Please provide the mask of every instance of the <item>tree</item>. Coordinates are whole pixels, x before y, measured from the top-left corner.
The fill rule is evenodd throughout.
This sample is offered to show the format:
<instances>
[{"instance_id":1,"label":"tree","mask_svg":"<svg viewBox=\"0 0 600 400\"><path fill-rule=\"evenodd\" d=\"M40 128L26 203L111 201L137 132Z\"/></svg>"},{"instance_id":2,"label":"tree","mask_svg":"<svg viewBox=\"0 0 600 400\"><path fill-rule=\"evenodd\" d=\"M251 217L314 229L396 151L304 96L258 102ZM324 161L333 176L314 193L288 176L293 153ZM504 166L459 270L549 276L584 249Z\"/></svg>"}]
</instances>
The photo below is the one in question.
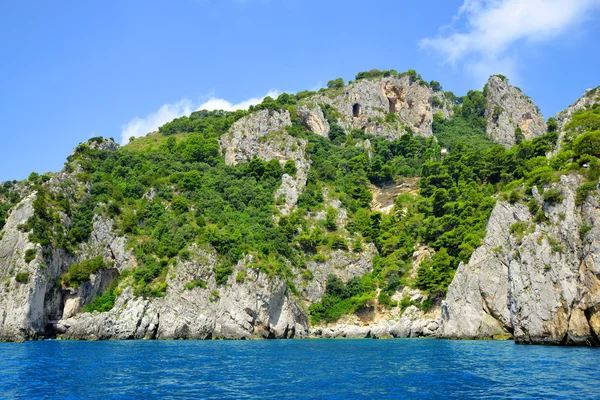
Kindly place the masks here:
<instances>
[{"instance_id":1,"label":"tree","mask_svg":"<svg viewBox=\"0 0 600 400\"><path fill-rule=\"evenodd\" d=\"M553 117L552 117L548 119L547 124L547 132L556 132L558 128L557 122L555 118Z\"/></svg>"},{"instance_id":2,"label":"tree","mask_svg":"<svg viewBox=\"0 0 600 400\"><path fill-rule=\"evenodd\" d=\"M338 212L335 208L331 207L330 206L327 210L326 215L325 226L329 231L333 231L337 230L337 220Z\"/></svg>"},{"instance_id":3,"label":"tree","mask_svg":"<svg viewBox=\"0 0 600 400\"><path fill-rule=\"evenodd\" d=\"M430 86L433 91L441 91L443 90L441 84L438 82L434 80L433 79L430 83Z\"/></svg>"},{"instance_id":4,"label":"tree","mask_svg":"<svg viewBox=\"0 0 600 400\"><path fill-rule=\"evenodd\" d=\"M520 127L516 127L515 132L515 143L518 145L522 143L525 139L521 128Z\"/></svg>"},{"instance_id":5,"label":"tree","mask_svg":"<svg viewBox=\"0 0 600 400\"><path fill-rule=\"evenodd\" d=\"M172 205L173 210L180 214L185 212L188 211L189 207L189 202L183 197L178 196L180 197L177 197L173 200Z\"/></svg>"},{"instance_id":6,"label":"tree","mask_svg":"<svg viewBox=\"0 0 600 400\"><path fill-rule=\"evenodd\" d=\"M328 136L331 141L335 141L338 137L342 137L345 136L345 132L342 127L337 124L338 123L330 123L330 130Z\"/></svg>"},{"instance_id":7,"label":"tree","mask_svg":"<svg viewBox=\"0 0 600 400\"><path fill-rule=\"evenodd\" d=\"M288 159L285 164L283 170L284 173L289 175L293 177L296 175L297 170L296 165L294 160Z\"/></svg>"},{"instance_id":8,"label":"tree","mask_svg":"<svg viewBox=\"0 0 600 400\"><path fill-rule=\"evenodd\" d=\"M332 89L339 89L344 87L345 85L344 81L342 78L338 78L334 80L330 80L327 84L327 88Z\"/></svg>"},{"instance_id":9,"label":"tree","mask_svg":"<svg viewBox=\"0 0 600 400\"><path fill-rule=\"evenodd\" d=\"M577 137L573 142L573 149L578 156L585 154L591 155L596 157L600 157L600 130L584 133Z\"/></svg>"},{"instance_id":10,"label":"tree","mask_svg":"<svg viewBox=\"0 0 600 400\"><path fill-rule=\"evenodd\" d=\"M167 149L171 152L173 152L173 150L175 147L177 141L175 137L171 136L167 138L167 144L166 142Z\"/></svg>"}]
</instances>

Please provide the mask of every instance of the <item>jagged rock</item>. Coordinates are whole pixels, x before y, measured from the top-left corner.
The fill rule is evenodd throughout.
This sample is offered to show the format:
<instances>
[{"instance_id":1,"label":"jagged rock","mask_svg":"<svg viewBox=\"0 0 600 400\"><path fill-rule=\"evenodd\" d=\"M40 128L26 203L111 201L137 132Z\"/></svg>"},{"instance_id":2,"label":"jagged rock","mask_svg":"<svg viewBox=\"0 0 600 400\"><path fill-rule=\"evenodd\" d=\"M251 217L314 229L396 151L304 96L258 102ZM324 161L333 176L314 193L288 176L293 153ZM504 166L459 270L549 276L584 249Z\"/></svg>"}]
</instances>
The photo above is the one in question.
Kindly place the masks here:
<instances>
[{"instance_id":1,"label":"jagged rock","mask_svg":"<svg viewBox=\"0 0 600 400\"><path fill-rule=\"evenodd\" d=\"M284 200L280 209L283 215L287 215L296 207L298 198L306 185L308 171L310 164L305 154L306 140L292 137L284 129L292 124L288 111L260 110L237 121L226 134L220 138L221 150L228 165L234 165L242 161L250 161L254 156L266 161L277 159L283 166L288 159L295 162L297 171L294 177L284 174L281 187L275 192L275 198Z\"/></svg>"},{"instance_id":2,"label":"jagged rock","mask_svg":"<svg viewBox=\"0 0 600 400\"><path fill-rule=\"evenodd\" d=\"M31 337L37 337L44 329L43 309L46 280L36 278L44 273L39 269L39 262L37 258L28 264L23 259L26 250L36 248L40 251L35 245L29 242L28 235L17 228L26 222L33 214L33 203L37 193L32 193L13 208L2 231L2 237L0 241L0 277L3 283L0 288L0 340L15 341L21 341ZM18 273L27 274L27 282L17 282L16 277Z\"/></svg>"},{"instance_id":3,"label":"jagged rock","mask_svg":"<svg viewBox=\"0 0 600 400\"><path fill-rule=\"evenodd\" d=\"M403 317L390 328L390 332L393 337L398 338L406 338L410 337L412 322L408 317Z\"/></svg>"},{"instance_id":4,"label":"jagged rock","mask_svg":"<svg viewBox=\"0 0 600 400\"><path fill-rule=\"evenodd\" d=\"M330 129L330 124L326 119L320 106L313 102L310 106L304 105L300 106L297 111L298 116L302 122L305 127L311 132L321 136L327 137L329 133Z\"/></svg>"},{"instance_id":5,"label":"jagged rock","mask_svg":"<svg viewBox=\"0 0 600 400\"><path fill-rule=\"evenodd\" d=\"M565 134L565 126L571 121L574 114L579 111L590 107L597 103L600 103L600 87L592 89L587 89L582 97L581 97L571 105L556 115L557 125L557 129L559 136L556 147L553 151L549 153L549 156L555 156L560 151Z\"/></svg>"},{"instance_id":6,"label":"jagged rock","mask_svg":"<svg viewBox=\"0 0 600 400\"><path fill-rule=\"evenodd\" d=\"M447 119L452 113L452 107L445 97L443 92L435 91L408 76L391 77L375 80L360 80L350 84L344 88L342 93L332 99L324 96L317 96L312 100L317 104L331 104L340 114L340 124L348 131L355 129L364 129L366 133L391 138L397 138L406 132L406 127L423 136L428 137L432 135L431 126L434 114L441 113ZM388 112L397 115L398 122L384 122Z\"/></svg>"},{"instance_id":7,"label":"jagged rock","mask_svg":"<svg viewBox=\"0 0 600 400\"><path fill-rule=\"evenodd\" d=\"M242 282L231 275L227 286L217 286L212 268L216 262L216 252L200 250L193 247L193 260L178 263L172 273L174 278L170 280L166 296L144 300L134 296L132 290L128 289L118 296L114 310L102 313L85 313L59 322L58 328L64 339L101 339L110 338L129 339L146 338L169 339L204 339L211 338L234 339L248 339L256 337L279 338L303 337L308 335L308 319L304 312L290 296L284 279L270 277L256 269L246 269L252 258L247 257L236 266L236 270L245 270L246 274ZM206 287L198 286L187 289L186 284L199 280L205 282Z\"/></svg>"},{"instance_id":8,"label":"jagged rock","mask_svg":"<svg viewBox=\"0 0 600 400\"><path fill-rule=\"evenodd\" d=\"M117 267L121 271L132 265L131 260L132 256L131 252L126 250L126 238L117 234L113 229L114 221L101 215L94 215L92 222L92 231L89 240L80 246L81 250L81 259L87 259L92 258L97 255L102 255L105 260L111 260Z\"/></svg>"},{"instance_id":9,"label":"jagged rock","mask_svg":"<svg viewBox=\"0 0 600 400\"><path fill-rule=\"evenodd\" d=\"M575 204L576 191L582 180L576 175L562 175L559 183L551 185L560 191L563 200L555 205L544 203L544 212L548 222L536 223L525 205L498 202L488 222L488 231L483 245L474 252L469 263L460 266L450 287L442 312L441 337L454 338L475 338L513 335L516 342L560 344L598 344L597 313L600 308L600 281L597 274L600 270L600 217L597 212L598 204L598 190L578 208ZM580 236L580 230L584 225L588 231L584 238Z\"/></svg>"},{"instance_id":10,"label":"jagged rock","mask_svg":"<svg viewBox=\"0 0 600 400\"><path fill-rule=\"evenodd\" d=\"M374 326L370 328L370 337L375 338L387 338L391 336L389 324L385 321L381 321L381 322Z\"/></svg>"},{"instance_id":11,"label":"jagged rock","mask_svg":"<svg viewBox=\"0 0 600 400\"><path fill-rule=\"evenodd\" d=\"M230 131L220 138L222 152L224 153L226 163L229 165L234 165L242 161L251 160L254 156L267 160L275 158L282 160L288 159L289 146L284 146L288 143L284 143L283 149L274 147L270 141L268 135L274 133L282 132L286 127L291 125L290 112L284 111L285 112L266 110L261 110L245 117L239 120L231 127ZM282 137L281 140L285 142L289 137Z\"/></svg>"},{"instance_id":12,"label":"jagged rock","mask_svg":"<svg viewBox=\"0 0 600 400\"><path fill-rule=\"evenodd\" d=\"M523 135L526 140L545 134L547 129L545 120L532 100L523 94L521 90L508 84L507 78L496 75L490 78L485 89L487 100L485 115L487 123L487 134L494 141L508 148L516 144L515 131L517 127L521 128Z\"/></svg>"},{"instance_id":13,"label":"jagged rock","mask_svg":"<svg viewBox=\"0 0 600 400\"><path fill-rule=\"evenodd\" d=\"M117 300L115 307L112 311L101 313L96 312L79 314L74 318L69 318L58 322L56 329L63 339L103 340L110 339L124 340L133 339L155 339L159 315L150 300L133 297L132 289L128 288Z\"/></svg>"},{"instance_id":14,"label":"jagged rock","mask_svg":"<svg viewBox=\"0 0 600 400\"><path fill-rule=\"evenodd\" d=\"M108 150L109 151L115 151L120 148L119 144L115 142L113 138L106 139L104 138L97 139L91 139L87 141L87 143L91 149L95 150L104 151Z\"/></svg>"}]
</instances>

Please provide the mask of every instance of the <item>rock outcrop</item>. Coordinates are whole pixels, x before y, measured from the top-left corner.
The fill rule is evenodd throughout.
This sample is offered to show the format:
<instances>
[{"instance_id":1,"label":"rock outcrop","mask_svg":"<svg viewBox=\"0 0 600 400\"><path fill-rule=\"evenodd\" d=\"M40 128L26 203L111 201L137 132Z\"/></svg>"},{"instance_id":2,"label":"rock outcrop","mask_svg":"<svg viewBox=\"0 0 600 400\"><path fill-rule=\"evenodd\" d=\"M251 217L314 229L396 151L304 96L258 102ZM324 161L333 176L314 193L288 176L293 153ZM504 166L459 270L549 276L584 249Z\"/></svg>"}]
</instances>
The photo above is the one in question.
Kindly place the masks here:
<instances>
[{"instance_id":1,"label":"rock outcrop","mask_svg":"<svg viewBox=\"0 0 600 400\"><path fill-rule=\"evenodd\" d=\"M516 144L517 140L514 133L519 127L525 140L529 140L535 137L545 134L547 129L545 121L534 102L528 97L523 94L521 90L510 85L505 77L496 75L491 77L486 85L485 90L487 101L485 116L487 123L487 133L491 140L508 148Z\"/></svg>"},{"instance_id":2,"label":"rock outcrop","mask_svg":"<svg viewBox=\"0 0 600 400\"><path fill-rule=\"evenodd\" d=\"M65 250L33 243L25 228L34 212L34 205L39 187L46 191L53 213L45 216L57 233L74 223L73 215L58 203L80 201L93 190L93 182L79 178L89 174L84 163L70 162L68 168L39 180L11 186L3 191L1 202L19 203L10 210L0 234L0 340L21 341L55 334L64 339L241 339L310 337L339 338L435 337L448 338L513 338L519 343L600 345L600 204L598 187L585 201L575 201L582 177L566 174L540 194L534 186L531 196L544 208L533 215L526 203L498 201L491 215L484 244L473 253L469 263L460 265L441 308L438 301L427 313L417 308L429 300L426 293L405 286L392 295L387 308L371 299L354 314L326 326L310 327L308 307L324 298L328 276L335 275L345 282L373 271L377 248L366 241L353 224L335 188L322 185L323 207L304 214L297 231L305 233L327 225L329 237L352 244L352 250L318 246L300 257L302 262L288 265L293 273L283 278L258 267L249 250L227 276L218 276L222 261L210 245L191 244L176 256L161 258L161 274L142 290L153 290L153 296L144 296L134 280L138 264L128 239L108 215L112 204L96 203L89 236L83 243L64 245L65 237L57 235ZM452 116L452 104L443 92L408 74L377 79L365 79L297 101L295 116L286 111L258 110L238 120L220 139L220 150L229 166L259 158L265 161L277 160L283 168L290 161L274 199L279 210L272 215L275 221L294 212L300 195L305 189L311 164L306 152L308 140L291 135L300 124L312 132L326 138L334 125L332 115L347 133L355 128L393 140L410 131L431 138L433 115ZM488 136L508 148L516 143L517 127L527 140L546 132L546 125L535 104L500 76L491 77L486 87ZM417 193L415 180L388 186L369 186L375 196L371 209L392 215L397 197L401 193ZM107 266L86 275L73 287L66 287L61 278L72 264L100 256ZM560 134L574 113L599 101L598 90L592 90L557 117ZM74 161L93 151L118 151L115 141L95 138L76 149ZM111 311L86 313L86 307L109 289L116 297ZM420 263L431 258L435 250L422 246L413 253L413 267L406 279L414 280ZM137 198L141 203L161 198L161 187L143 187ZM371 158L379 145L366 139L356 143Z\"/></svg>"},{"instance_id":3,"label":"rock outcrop","mask_svg":"<svg viewBox=\"0 0 600 400\"><path fill-rule=\"evenodd\" d=\"M328 104L334 108L340 116L339 123L348 132L354 129L362 129L369 134L391 138L397 138L405 133L410 129L416 134L427 137L432 136L432 124L434 114L440 113L446 118L452 115L452 108L450 102L446 100L444 93L440 91L436 91L409 76L401 77L390 77L372 80L368 79L360 80L350 84L343 89L342 93L331 98L326 96L320 95L310 99L308 109L314 109L321 104ZM311 118L304 118L306 126L318 128L312 132L320 134L326 130L319 128L327 122L317 113L309 114ZM306 115L306 110L302 108L302 115Z\"/></svg>"},{"instance_id":4,"label":"rock outcrop","mask_svg":"<svg viewBox=\"0 0 600 400\"><path fill-rule=\"evenodd\" d=\"M179 262L169 273L168 289L164 297L146 299L134 295L133 290L125 283L123 292L118 296L113 311L85 313L57 322L57 331L62 338L91 340L104 339L212 339L290 338L308 334L308 320L305 313L291 296L285 280L268 276L259 270L249 267L252 260L250 256L239 262L235 269L240 274L232 273L226 286L218 286L213 269L217 262L215 250L200 250L193 246L191 260Z\"/></svg>"},{"instance_id":5,"label":"rock outcrop","mask_svg":"<svg viewBox=\"0 0 600 400\"><path fill-rule=\"evenodd\" d=\"M565 134L565 127L572 119L574 114L580 111L591 107L595 104L600 102L600 87L592 89L587 89L583 95L579 99L564 110L560 112L556 115L557 129L559 135L556 148L548 155L551 156L555 156L560 151Z\"/></svg>"},{"instance_id":6,"label":"rock outcrop","mask_svg":"<svg viewBox=\"0 0 600 400\"><path fill-rule=\"evenodd\" d=\"M282 178L282 184L275 194L276 199L282 203L280 210L285 216L295 209L299 196L304 189L310 164L305 154L306 140L293 137L286 132L285 128L291 125L290 112L284 111L260 110L236 122L232 127L229 132L221 137L221 149L228 165L234 165L242 161L249 161L256 156L266 162L276 158L283 166L287 160L294 161L297 170L295 176L284 174Z\"/></svg>"},{"instance_id":7,"label":"rock outcrop","mask_svg":"<svg viewBox=\"0 0 600 400\"><path fill-rule=\"evenodd\" d=\"M550 203L534 188L533 195L543 206L544 218L532 216L525 205L498 202L489 220L487 235L482 246L475 251L467 265L460 266L450 287L442 309L442 323L440 336L446 338L489 338L510 335L519 343L575 344L598 345L600 303L600 218L598 214L598 191L596 191L580 206L575 205L576 191L582 180L576 175L564 175L559 182L546 189L560 192L557 201Z\"/></svg>"}]
</instances>

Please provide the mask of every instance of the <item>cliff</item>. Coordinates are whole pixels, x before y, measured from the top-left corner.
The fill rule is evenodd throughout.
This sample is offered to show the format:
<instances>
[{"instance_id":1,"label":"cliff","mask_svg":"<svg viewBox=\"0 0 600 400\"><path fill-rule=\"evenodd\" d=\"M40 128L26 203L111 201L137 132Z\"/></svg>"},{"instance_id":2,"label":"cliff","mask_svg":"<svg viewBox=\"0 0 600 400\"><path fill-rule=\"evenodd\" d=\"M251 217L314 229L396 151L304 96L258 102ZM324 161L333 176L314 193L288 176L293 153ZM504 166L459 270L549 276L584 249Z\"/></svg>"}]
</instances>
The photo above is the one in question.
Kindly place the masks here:
<instances>
[{"instance_id":1,"label":"cliff","mask_svg":"<svg viewBox=\"0 0 600 400\"><path fill-rule=\"evenodd\" d=\"M510 147L523 140L528 140L546 133L546 123L535 103L518 88L510 85L507 78L497 75L490 77L484 89L487 99L487 104L485 114L487 125L487 133L493 141L506 147ZM522 135L521 139L516 137L517 129Z\"/></svg>"},{"instance_id":2,"label":"cliff","mask_svg":"<svg viewBox=\"0 0 600 400\"><path fill-rule=\"evenodd\" d=\"M66 339L237 339L311 337L373 337L514 338L517 342L599 345L598 241L599 235L597 176L591 188L595 160L588 155L552 158L553 149L544 122L534 103L500 76L491 77L474 111L463 112L460 99L412 73L370 71L366 77L315 92L270 99L250 110L233 113L200 111L161 127L161 131L120 148L112 139L93 138L77 147L60 172L0 186L0 304L0 340L17 341L54 336ZM578 111L591 109L596 99L590 93L558 116L559 133ZM500 154L494 141L508 148Z\"/></svg>"},{"instance_id":3,"label":"cliff","mask_svg":"<svg viewBox=\"0 0 600 400\"><path fill-rule=\"evenodd\" d=\"M580 205L576 205L577 190L582 180L576 175L563 175L558 183L550 185L543 194L534 189L532 198L543 204L543 217L532 215L526 204L499 202L492 213L483 246L475 251L469 263L459 266L442 308L441 338L491 338L497 336L510 335L520 343L576 344L598 345L600 298L598 274L600 270L599 247L600 220L597 214L598 198L592 195ZM544 193L559 193L559 202L544 201Z\"/></svg>"}]
</instances>

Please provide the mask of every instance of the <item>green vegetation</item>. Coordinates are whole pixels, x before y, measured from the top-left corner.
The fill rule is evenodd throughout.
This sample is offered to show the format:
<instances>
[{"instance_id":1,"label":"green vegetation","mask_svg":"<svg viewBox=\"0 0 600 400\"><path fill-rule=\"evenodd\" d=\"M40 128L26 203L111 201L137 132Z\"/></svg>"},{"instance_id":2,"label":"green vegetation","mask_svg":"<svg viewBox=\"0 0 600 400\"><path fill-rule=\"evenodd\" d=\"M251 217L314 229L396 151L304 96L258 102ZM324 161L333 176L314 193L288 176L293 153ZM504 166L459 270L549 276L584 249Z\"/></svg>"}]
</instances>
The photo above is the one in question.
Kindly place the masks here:
<instances>
[{"instance_id":1,"label":"green vegetation","mask_svg":"<svg viewBox=\"0 0 600 400\"><path fill-rule=\"evenodd\" d=\"M375 293L374 291L375 287L374 283L368 276L361 279L357 277L351 279L346 284L338 277L334 275L329 275L327 280L325 293L320 302L314 304L309 308L312 323L327 322L334 322L343 315L354 312L374 298Z\"/></svg>"},{"instance_id":2,"label":"green vegetation","mask_svg":"<svg viewBox=\"0 0 600 400\"><path fill-rule=\"evenodd\" d=\"M204 289L207 287L206 283L200 280L194 280L184 285L184 289L191 290L197 287Z\"/></svg>"},{"instance_id":3,"label":"green vegetation","mask_svg":"<svg viewBox=\"0 0 600 400\"><path fill-rule=\"evenodd\" d=\"M564 200L564 197L561 192L560 189L556 188L550 188L545 191L543 197L545 202L549 204L550 205L554 205L560 203Z\"/></svg>"},{"instance_id":4,"label":"green vegetation","mask_svg":"<svg viewBox=\"0 0 600 400\"><path fill-rule=\"evenodd\" d=\"M25 262L28 263L29 263L34 260L37 254L37 249L29 249L27 250L26 251L24 257Z\"/></svg>"},{"instance_id":5,"label":"green vegetation","mask_svg":"<svg viewBox=\"0 0 600 400\"><path fill-rule=\"evenodd\" d=\"M215 248L217 255L214 271L217 285L226 285L240 259L251 254L252 268L285 279L291 293L297 294L294 278L313 279L307 261L326 262L333 251L361 252L370 243L378 249L373 272L345 283L330 275L322 301L310 307L312 322L331 322L376 300L379 306L393 307L392 295L403 286L417 287L430 295L427 303L413 304L424 309L445 293L460 262L467 262L484 237L486 223L498 196L514 204L526 200L535 222L546 222L544 206L563 202L561 191L547 187L563 174L573 171L583 174L587 181L579 188L576 201L581 205L596 188L600 172L600 108L595 106L577 113L567 128L566 142L559 153L549 160L545 155L557 147L557 121L548 119L548 134L528 141L517 129L515 146L508 150L490 141L486 134L486 91L471 91L463 98L446 91L444 98L454 106L454 116L446 120L441 113L433 116L433 138L425 138L402 126L406 134L394 140L367 135L362 129L347 131L341 125L339 112L330 104L319 104L330 127L329 138L312 134L298 121L296 109L312 91L266 99L246 111L198 111L165 124L157 132L135 140L117 151L97 150L88 144L81 144L69 159L65 169L76 173L78 183L67 184L66 195L47 190L47 176L32 173L28 184L37 190L33 216L21 227L34 243L40 243L46 261L51 248L61 248L72 253L91 236L93 215L113 217L118 234L126 235L136 264L129 278L136 296L165 296L170 268L180 260L194 259L193 243L199 248ZM257 157L233 166L226 166L217 141L239 119L257 110L289 111L293 125L286 128L288 134L306 141L306 154L311 164L304 192L299 196L298 209L286 216L280 215L274 195L284 174L295 176L301 167L289 159L282 167L278 159L265 162ZM395 211L387 215L372 210L372 185L390 184L405 177L418 184L418 194L405 193L397 198ZM109 267L100 257L73 264L61 280L65 286L77 287L98 270ZM357 74L356 80L407 76L413 82L441 91L439 82L426 82L413 70L404 73L374 70ZM0 229L5 222L7 209L19 199L9 182L0 187ZM112 286L89 306L89 311L112 309L117 286ZM434 251L432 257L418 265L416 277L411 277L414 250L423 245ZM331 96L342 91L345 83L341 78L330 81L320 93ZM532 229L527 223L513 224L511 233L519 243ZM347 212L347 226L338 225L338 210L328 206L330 199L338 200ZM399 116L390 112L380 122L400 125ZM194 280L183 286L188 290L207 287L204 281ZM543 204L531 198L533 186L545 194ZM236 273L235 282L246 280L245 270ZM63 213L72 221L66 228L61 221ZM219 290L213 290L209 299L219 301ZM314 222L316 211L326 216L323 221ZM400 307L409 307L411 300L403 298ZM493 117L499 117L504 110L496 108ZM33 261L35 252L24 256Z\"/></svg>"},{"instance_id":6,"label":"green vegetation","mask_svg":"<svg viewBox=\"0 0 600 400\"><path fill-rule=\"evenodd\" d=\"M110 311L114 306L118 290L116 280L102 295L96 296L90 304L84 307L84 312L91 312L95 311L102 312Z\"/></svg>"},{"instance_id":7,"label":"green vegetation","mask_svg":"<svg viewBox=\"0 0 600 400\"><path fill-rule=\"evenodd\" d=\"M30 272L19 272L21 273L17 273L15 278L17 282L22 283L24 283L23 284L28 282L30 274L28 273Z\"/></svg>"},{"instance_id":8,"label":"green vegetation","mask_svg":"<svg viewBox=\"0 0 600 400\"><path fill-rule=\"evenodd\" d=\"M70 264L68 271L62 277L62 283L66 286L76 288L82 283L90 279L90 275L97 272L102 269L110 267L110 264L106 263L100 255L92 259L83 261L76 263Z\"/></svg>"},{"instance_id":9,"label":"green vegetation","mask_svg":"<svg viewBox=\"0 0 600 400\"><path fill-rule=\"evenodd\" d=\"M400 73L394 70L382 70L373 69L373 70L361 72L356 75L355 79L358 81L364 79L376 79L386 77L396 77L400 78L406 76L410 78L411 82L417 82L424 86L429 86L431 84L422 79L421 75L416 72L417 71L411 69L406 72ZM433 84L436 84L436 89L441 91L441 87L438 82L432 81Z\"/></svg>"}]
</instances>

